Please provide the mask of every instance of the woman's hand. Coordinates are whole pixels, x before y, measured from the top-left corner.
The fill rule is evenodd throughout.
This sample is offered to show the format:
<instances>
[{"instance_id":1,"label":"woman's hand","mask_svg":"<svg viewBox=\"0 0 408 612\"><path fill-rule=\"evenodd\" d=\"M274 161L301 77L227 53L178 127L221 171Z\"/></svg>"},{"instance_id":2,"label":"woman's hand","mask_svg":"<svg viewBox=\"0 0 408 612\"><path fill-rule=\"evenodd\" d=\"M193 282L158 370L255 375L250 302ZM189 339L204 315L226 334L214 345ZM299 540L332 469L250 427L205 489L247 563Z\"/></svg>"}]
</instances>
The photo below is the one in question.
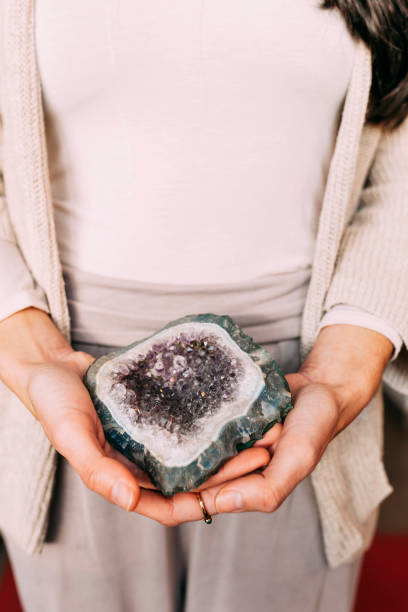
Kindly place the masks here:
<instances>
[{"instance_id":1,"label":"woman's hand","mask_svg":"<svg viewBox=\"0 0 408 612\"><path fill-rule=\"evenodd\" d=\"M267 435L254 446L268 447L272 457L270 462L264 470L235 479L229 482L207 488L207 482L202 486L201 496L210 514L251 511L274 512L297 485L312 472L332 438L345 428L363 409L374 395L380 383L383 371L392 353L392 343L379 333L367 329L349 325L333 325L322 329L314 347L298 373L287 375L293 398L294 408L288 415L283 426L274 426L270 440ZM196 499L190 493L190 500L183 495L173 497L174 503L170 525L185 521L202 519L202 513Z\"/></svg>"},{"instance_id":2,"label":"woman's hand","mask_svg":"<svg viewBox=\"0 0 408 612\"><path fill-rule=\"evenodd\" d=\"M153 487L146 475L124 456L112 448L105 438L101 423L96 413L88 392L82 381L84 374L94 358L87 353L74 351L56 328L47 314L35 308L27 308L0 322L0 378L22 401L42 426L51 443L70 463L77 472L86 486L112 502L128 510L141 509L145 515L165 523L173 507L173 499L167 499L157 492L146 490ZM210 481L215 486L266 465L271 457L265 448L255 448L247 450L230 460Z\"/></svg>"}]
</instances>

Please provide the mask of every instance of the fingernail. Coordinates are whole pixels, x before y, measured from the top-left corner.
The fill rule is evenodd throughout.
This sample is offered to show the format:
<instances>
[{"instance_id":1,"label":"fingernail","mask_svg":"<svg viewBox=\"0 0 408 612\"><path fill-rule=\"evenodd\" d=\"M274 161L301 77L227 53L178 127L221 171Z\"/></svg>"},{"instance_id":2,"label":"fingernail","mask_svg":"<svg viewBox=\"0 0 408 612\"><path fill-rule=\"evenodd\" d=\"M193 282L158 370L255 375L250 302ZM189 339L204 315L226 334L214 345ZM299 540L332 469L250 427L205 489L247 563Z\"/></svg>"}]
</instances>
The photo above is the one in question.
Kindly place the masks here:
<instances>
[{"instance_id":1,"label":"fingernail","mask_svg":"<svg viewBox=\"0 0 408 612\"><path fill-rule=\"evenodd\" d=\"M229 491L217 495L215 500L217 512L225 513L230 512L235 512L239 511L243 509L243 499L241 493L237 491Z\"/></svg>"},{"instance_id":2,"label":"fingernail","mask_svg":"<svg viewBox=\"0 0 408 612\"><path fill-rule=\"evenodd\" d=\"M119 505L127 511L133 506L134 502L134 491L129 486L124 483L119 481L114 486L112 492L112 499L115 504Z\"/></svg>"}]
</instances>

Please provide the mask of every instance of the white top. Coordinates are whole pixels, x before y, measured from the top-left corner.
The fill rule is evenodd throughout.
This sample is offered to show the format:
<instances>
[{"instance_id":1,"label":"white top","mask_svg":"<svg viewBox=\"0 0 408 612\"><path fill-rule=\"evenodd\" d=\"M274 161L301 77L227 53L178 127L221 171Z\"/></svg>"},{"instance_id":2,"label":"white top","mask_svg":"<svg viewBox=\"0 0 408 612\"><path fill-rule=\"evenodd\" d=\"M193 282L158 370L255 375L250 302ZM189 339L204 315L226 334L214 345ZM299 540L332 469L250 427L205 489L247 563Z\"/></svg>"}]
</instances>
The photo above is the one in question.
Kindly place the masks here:
<instances>
[{"instance_id":1,"label":"white top","mask_svg":"<svg viewBox=\"0 0 408 612\"><path fill-rule=\"evenodd\" d=\"M319 10L317 1L258 0L256 8L242 0L211 2L150 3L142 0L69 2L36 1L36 46L44 99L51 179L62 262L94 273L142 281L191 284L241 281L264 275L310 268L319 213L341 109L354 59L354 44L337 12ZM367 326L389 337L399 352L401 338L387 323L370 314L348 307L336 306L323 320L321 326L340 322ZM24 292L25 277L20 269L9 282L15 289L15 311ZM48 309L38 288L31 297L32 305Z\"/></svg>"},{"instance_id":2,"label":"white top","mask_svg":"<svg viewBox=\"0 0 408 612\"><path fill-rule=\"evenodd\" d=\"M62 262L95 274L148 282L193 284L234 282L311 267L318 217L341 109L353 66L355 45L338 13L319 9L320 0L257 0L256 5L246 0L189 1L110 0L65 1L38 0L36 11L36 39L46 114L53 195Z\"/></svg>"}]
</instances>

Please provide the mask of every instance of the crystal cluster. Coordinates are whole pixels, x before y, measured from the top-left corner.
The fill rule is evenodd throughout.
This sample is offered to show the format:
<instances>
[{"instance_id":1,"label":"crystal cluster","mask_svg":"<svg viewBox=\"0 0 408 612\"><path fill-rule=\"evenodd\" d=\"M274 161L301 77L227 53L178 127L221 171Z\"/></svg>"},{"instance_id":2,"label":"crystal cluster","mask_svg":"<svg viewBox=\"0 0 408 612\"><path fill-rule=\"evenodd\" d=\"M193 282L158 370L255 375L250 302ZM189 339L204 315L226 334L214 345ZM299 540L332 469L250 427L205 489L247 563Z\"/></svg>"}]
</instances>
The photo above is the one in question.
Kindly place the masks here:
<instances>
[{"instance_id":1,"label":"crystal cluster","mask_svg":"<svg viewBox=\"0 0 408 612\"><path fill-rule=\"evenodd\" d=\"M201 417L215 413L222 403L235 400L239 381L243 373L243 367L241 360L219 345L216 336L202 333L194 335L181 333L169 341L156 342L142 357L130 359L126 364L120 364L112 371L112 396L123 404L134 423L143 423L156 424L179 436L192 433L197 429L197 422Z\"/></svg>"}]
</instances>

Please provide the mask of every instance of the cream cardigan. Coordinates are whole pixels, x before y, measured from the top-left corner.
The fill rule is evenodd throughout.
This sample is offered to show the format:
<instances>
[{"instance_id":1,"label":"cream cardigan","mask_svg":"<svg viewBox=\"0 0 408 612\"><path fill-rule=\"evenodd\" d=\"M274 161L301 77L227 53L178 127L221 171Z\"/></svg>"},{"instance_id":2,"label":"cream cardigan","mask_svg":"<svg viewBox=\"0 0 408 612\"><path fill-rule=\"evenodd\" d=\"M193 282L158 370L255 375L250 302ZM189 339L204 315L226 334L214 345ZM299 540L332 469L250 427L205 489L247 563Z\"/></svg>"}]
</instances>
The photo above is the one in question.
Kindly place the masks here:
<instances>
[{"instance_id":1,"label":"cream cardigan","mask_svg":"<svg viewBox=\"0 0 408 612\"><path fill-rule=\"evenodd\" d=\"M392 133L364 123L371 80L371 53L360 41L340 125L322 206L312 278L304 311L301 342L303 356L311 349L321 317L330 307L343 302L362 308L388 321L401 335L405 345L398 358L387 366L385 378L394 389L408 394L408 319L405 311L408 292L407 246L408 198L408 120ZM45 291L53 321L69 339L69 317L55 234L47 158L40 85L35 54L33 23L33 0L3 0L0 6L0 60L4 190L0 202L0 237L21 255L35 282ZM367 548L373 534L378 505L391 491L382 462L382 401L379 392L351 425L332 441L312 475L321 521L328 564L333 567L350 560ZM48 510L54 482L56 454L39 424L22 404L5 386L0 385L0 528L12 536L28 554L41 552L47 525ZM0 296L1 292L1 267L8 262L0 262Z\"/></svg>"}]
</instances>

